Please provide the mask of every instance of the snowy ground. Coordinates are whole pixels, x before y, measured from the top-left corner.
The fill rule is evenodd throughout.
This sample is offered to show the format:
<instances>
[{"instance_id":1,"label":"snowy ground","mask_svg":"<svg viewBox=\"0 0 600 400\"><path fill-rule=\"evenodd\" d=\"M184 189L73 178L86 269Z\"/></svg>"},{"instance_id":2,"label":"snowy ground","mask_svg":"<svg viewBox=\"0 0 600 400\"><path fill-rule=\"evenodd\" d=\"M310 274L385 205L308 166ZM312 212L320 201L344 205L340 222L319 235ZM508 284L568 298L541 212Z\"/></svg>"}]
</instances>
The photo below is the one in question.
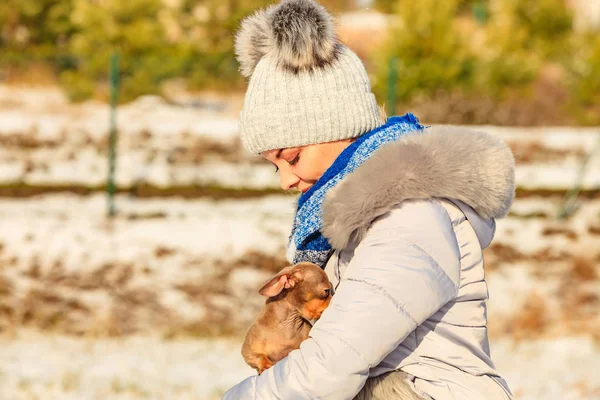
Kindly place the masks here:
<instances>
[{"instance_id":1,"label":"snowy ground","mask_svg":"<svg viewBox=\"0 0 600 400\"><path fill-rule=\"evenodd\" d=\"M245 364L239 353L240 341L224 339L204 340L166 340L149 336L138 336L119 339L80 339L62 336L32 334L28 333L0 341L0 398L15 400L38 399L42 400L119 399L173 399L190 400L205 399L209 400L218 399L223 391L252 373L252 369Z\"/></svg>"},{"instance_id":2,"label":"snowy ground","mask_svg":"<svg viewBox=\"0 0 600 400\"><path fill-rule=\"evenodd\" d=\"M15 400L41 399L48 400L113 399L118 400L141 399L216 400L227 389L254 373L244 362L239 353L240 340L225 339L203 340L166 340L147 336L118 339L76 339L62 336L23 334L18 337L0 341L0 398ZM600 386L596 377L600 364L597 345L587 338L562 338L554 340L536 340L518 344L505 340L493 340L491 345L497 368L511 385L517 399L524 400L553 399L568 400L600 400Z\"/></svg>"},{"instance_id":3,"label":"snowy ground","mask_svg":"<svg viewBox=\"0 0 600 400\"><path fill-rule=\"evenodd\" d=\"M251 301L245 299L264 279L284 266L283 249L293 214L293 197L280 195L245 201L179 200L137 200L124 196L117 196L120 216L110 223L105 220L105 198L101 194L85 197L68 194L44 196L22 200L0 199L0 264L0 288L4 284L5 289L0 291L0 306L5 306L5 319L0 312L0 328L27 325L67 333L94 334L99 330L115 334L120 333L161 331L167 333L172 330L200 335L244 327L254 314L232 312L234 308L255 310L261 301L258 297Z\"/></svg>"},{"instance_id":4,"label":"snowy ground","mask_svg":"<svg viewBox=\"0 0 600 400\"><path fill-rule=\"evenodd\" d=\"M0 386L14 398L39 398L76 399L111 398L191 398L210 399L251 373L240 357L240 336L264 301L255 291L262 281L286 264L281 258L293 210L293 196L270 196L259 199L226 201L161 199L137 200L121 195L117 199L121 214L111 225L104 220L105 203L102 194L92 196L52 195L20 200L0 199L0 264L0 325L5 331L0 358ZM585 201L570 220L562 222L546 217L557 211L560 201L532 197L517 200L510 217L498 223L496 241L486 252L490 297L488 314L494 359L520 399L552 398L571 399L598 399L600 388L592 376L600 357L600 310L598 277L600 261L600 200ZM222 334L233 335L231 340L217 339Z\"/></svg>"},{"instance_id":5,"label":"snowy ground","mask_svg":"<svg viewBox=\"0 0 600 400\"><path fill-rule=\"evenodd\" d=\"M191 108L178 103L172 104L156 97L146 96L119 108L118 117L119 135L117 165L117 184L122 187L130 187L144 183L159 187L216 185L224 187L271 188L278 186L278 180L270 165L244 153L239 145L237 111L235 106L209 107L210 103L202 107ZM0 184L64 185L96 186L104 184L107 174L108 109L105 105L91 102L79 106L67 105L61 93L21 89L15 96L14 90L0 85ZM570 187L577 177L581 160L594 149L600 137L600 129L539 128L535 129L516 129L492 127L470 127L501 135L515 152L518 163L516 175L519 188L531 190L541 189L560 190ZM600 190L600 156L592 159L583 181L583 189Z\"/></svg>"},{"instance_id":6,"label":"snowy ground","mask_svg":"<svg viewBox=\"0 0 600 400\"><path fill-rule=\"evenodd\" d=\"M101 187L105 181L108 109L102 104L67 105L60 92L44 89L15 89L0 85L0 190L0 315L0 399L216 399L226 389L254 372L240 358L241 335L265 301L255 291L264 280L286 265L283 252L294 211L295 195L265 195L261 190L279 185L273 168L242 151L237 138L236 108L217 98L198 104L185 100L173 105L149 96L121 108L119 112L120 135L117 182L124 189L145 183L162 188L207 186L256 189L252 198L222 199L118 195L116 201L118 216L110 222L105 217L107 200L100 191L87 196L64 192L25 198L10 197L5 189L15 185ZM600 155L591 162L584 180L585 197L581 197L574 214L566 220L557 219L563 192L571 188L581 160L595 148L600 130L559 128L525 129L478 127L503 137L516 154L518 188L532 191L528 196L520 195L507 218L498 222L496 238L485 254L490 296L488 314L493 359L519 399L600 399L600 385L596 377L600 364L600 198L592 192L600 190Z\"/></svg>"}]
</instances>

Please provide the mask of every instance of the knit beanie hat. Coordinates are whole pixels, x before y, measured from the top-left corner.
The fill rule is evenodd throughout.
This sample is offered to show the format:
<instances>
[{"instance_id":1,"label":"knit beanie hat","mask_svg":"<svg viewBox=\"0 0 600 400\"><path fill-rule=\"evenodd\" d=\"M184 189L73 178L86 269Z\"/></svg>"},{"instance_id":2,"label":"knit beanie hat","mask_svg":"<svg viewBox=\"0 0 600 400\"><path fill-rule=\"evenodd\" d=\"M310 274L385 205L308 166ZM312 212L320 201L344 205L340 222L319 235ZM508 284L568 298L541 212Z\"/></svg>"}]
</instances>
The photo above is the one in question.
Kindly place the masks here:
<instances>
[{"instance_id":1,"label":"knit beanie hat","mask_svg":"<svg viewBox=\"0 0 600 400\"><path fill-rule=\"evenodd\" d=\"M240 117L241 139L244 146L248 151L258 154L267 150L295 147L357 137L383 124L375 97L372 93L368 76L358 56L339 41L334 31L334 20L324 7L312 0L283 0L278 4L260 10L243 20L235 40L235 50L242 74L250 79Z\"/></svg>"}]
</instances>

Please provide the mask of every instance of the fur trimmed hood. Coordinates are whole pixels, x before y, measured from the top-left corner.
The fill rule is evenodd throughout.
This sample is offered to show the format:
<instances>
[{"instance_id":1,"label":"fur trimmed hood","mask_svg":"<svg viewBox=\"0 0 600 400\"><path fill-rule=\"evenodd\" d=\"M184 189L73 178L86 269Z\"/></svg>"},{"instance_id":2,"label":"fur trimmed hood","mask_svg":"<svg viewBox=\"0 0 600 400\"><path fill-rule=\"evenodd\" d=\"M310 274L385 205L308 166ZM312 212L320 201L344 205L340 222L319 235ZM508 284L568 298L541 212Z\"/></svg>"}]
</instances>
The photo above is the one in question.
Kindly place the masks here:
<instances>
[{"instance_id":1,"label":"fur trimmed hood","mask_svg":"<svg viewBox=\"0 0 600 400\"><path fill-rule=\"evenodd\" d=\"M334 249L345 248L351 238L361 241L373 220L391 210L400 202L410 199L445 198L463 202L473 208L478 215L485 219L501 218L507 214L514 197L514 157L502 139L487 133L474 131L462 127L448 126L438 126L409 134L397 141L386 145L375 152L368 160L329 191L323 203L323 225L322 232Z\"/></svg>"}]
</instances>

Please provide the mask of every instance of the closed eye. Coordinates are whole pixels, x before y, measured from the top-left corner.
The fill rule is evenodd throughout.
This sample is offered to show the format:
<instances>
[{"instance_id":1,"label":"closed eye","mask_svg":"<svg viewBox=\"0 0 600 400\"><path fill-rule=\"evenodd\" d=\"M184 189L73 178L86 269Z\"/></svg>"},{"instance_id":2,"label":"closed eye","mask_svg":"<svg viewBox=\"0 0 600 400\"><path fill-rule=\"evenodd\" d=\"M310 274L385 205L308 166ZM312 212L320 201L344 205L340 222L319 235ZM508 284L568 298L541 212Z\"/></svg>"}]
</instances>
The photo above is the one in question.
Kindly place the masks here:
<instances>
[{"instance_id":1,"label":"closed eye","mask_svg":"<svg viewBox=\"0 0 600 400\"><path fill-rule=\"evenodd\" d=\"M296 164L299 160L299 152L294 159L290 161L288 161L289 165L292 166Z\"/></svg>"}]
</instances>

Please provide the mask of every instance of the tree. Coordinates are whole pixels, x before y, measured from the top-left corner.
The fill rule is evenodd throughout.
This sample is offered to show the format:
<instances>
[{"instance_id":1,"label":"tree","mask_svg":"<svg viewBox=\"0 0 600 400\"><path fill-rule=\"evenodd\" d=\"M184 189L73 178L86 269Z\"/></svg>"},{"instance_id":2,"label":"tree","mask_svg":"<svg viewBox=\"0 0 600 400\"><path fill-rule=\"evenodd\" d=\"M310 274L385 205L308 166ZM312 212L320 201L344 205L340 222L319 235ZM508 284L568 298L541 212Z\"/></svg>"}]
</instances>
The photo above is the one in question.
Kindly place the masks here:
<instances>
[{"instance_id":1,"label":"tree","mask_svg":"<svg viewBox=\"0 0 600 400\"><path fill-rule=\"evenodd\" d=\"M458 0L446 0L442 2L435 0L421 0L417 2L408 1L399 2L395 11L396 22L392 28L390 38L378 60L375 90L382 96L385 92L389 70L388 63L393 56L398 58L398 81L396 95L399 100L406 101L416 96L431 96L438 90L449 90L453 88L469 85L472 78L472 69L474 58L463 38L455 32L454 25L458 4Z\"/></svg>"},{"instance_id":2,"label":"tree","mask_svg":"<svg viewBox=\"0 0 600 400\"><path fill-rule=\"evenodd\" d=\"M496 0L491 3L491 17L488 33L498 46L504 48L515 48L536 53L542 58L552 58L564 52L569 37L572 31L573 21L573 15L564 0L540 0L532 1L510 0Z\"/></svg>"},{"instance_id":3,"label":"tree","mask_svg":"<svg viewBox=\"0 0 600 400\"><path fill-rule=\"evenodd\" d=\"M117 50L121 56L122 101L126 101L141 94L160 92L160 86L165 80L176 77L188 78L193 88L213 87L220 88L242 87L244 81L238 71L238 66L233 50L234 33L239 26L241 19L257 8L272 3L266 0L183 0L175 2L166 2L162 0L111 0L95 3L84 0L74 0L75 4L72 21L79 31L71 38L70 48L78 61L77 68L62 73L61 78L74 99L82 99L90 96L97 82L106 82L110 54Z\"/></svg>"},{"instance_id":4,"label":"tree","mask_svg":"<svg viewBox=\"0 0 600 400\"><path fill-rule=\"evenodd\" d=\"M72 0L3 0L0 4L0 25L1 29L0 44L1 59L5 62L21 62L24 58L46 61L57 61L66 49L69 38L75 32L75 28L70 22L70 16L73 7ZM22 54L25 49L28 55Z\"/></svg>"},{"instance_id":5,"label":"tree","mask_svg":"<svg viewBox=\"0 0 600 400\"><path fill-rule=\"evenodd\" d=\"M174 50L167 41L165 33L158 20L158 14L162 6L160 0L129 0L125 2L118 0L108 0L101 2L92 2L85 0L74 0L74 10L71 16L71 21L77 29L77 33L73 35L70 41L70 51L77 60L76 67L63 73L61 79L72 97L77 99L89 96L94 89L96 81L106 81L110 56L115 50L121 54L121 72L124 100L142 94L155 92L160 81L172 73Z\"/></svg>"}]
</instances>

